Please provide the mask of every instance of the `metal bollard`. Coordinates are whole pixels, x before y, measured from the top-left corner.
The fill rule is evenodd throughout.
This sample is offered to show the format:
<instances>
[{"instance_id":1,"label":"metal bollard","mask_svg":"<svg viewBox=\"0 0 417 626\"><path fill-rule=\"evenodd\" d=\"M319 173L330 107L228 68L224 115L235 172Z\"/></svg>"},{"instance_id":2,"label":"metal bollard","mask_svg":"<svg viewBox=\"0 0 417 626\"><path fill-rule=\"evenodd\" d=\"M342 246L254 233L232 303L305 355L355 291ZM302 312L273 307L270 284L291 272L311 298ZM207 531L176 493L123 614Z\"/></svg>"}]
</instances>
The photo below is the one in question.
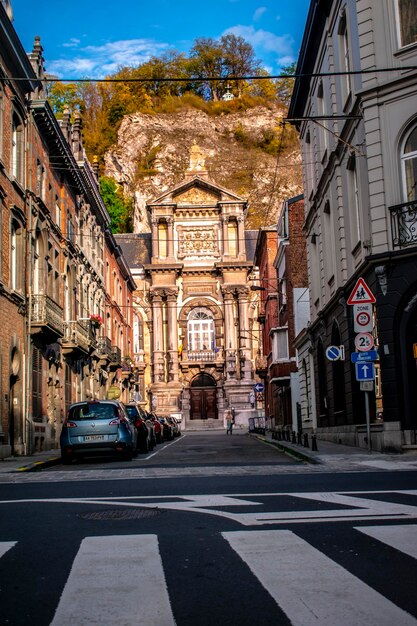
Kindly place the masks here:
<instances>
[{"instance_id":1,"label":"metal bollard","mask_svg":"<svg viewBox=\"0 0 417 626\"><path fill-rule=\"evenodd\" d=\"M297 442L296 436L296 432L294 431L292 431L292 437L291 442L294 444L298 443Z\"/></svg>"},{"instance_id":2,"label":"metal bollard","mask_svg":"<svg viewBox=\"0 0 417 626\"><path fill-rule=\"evenodd\" d=\"M301 431L298 431L297 436L297 443L301 445L302 443L302 435Z\"/></svg>"},{"instance_id":3,"label":"metal bollard","mask_svg":"<svg viewBox=\"0 0 417 626\"><path fill-rule=\"evenodd\" d=\"M318 451L316 435L314 434L313 433L311 437L312 445L312 451Z\"/></svg>"},{"instance_id":4,"label":"metal bollard","mask_svg":"<svg viewBox=\"0 0 417 626\"><path fill-rule=\"evenodd\" d=\"M281 430L278 430L277 433L277 438L280 442L282 439L282 434Z\"/></svg>"},{"instance_id":5,"label":"metal bollard","mask_svg":"<svg viewBox=\"0 0 417 626\"><path fill-rule=\"evenodd\" d=\"M308 434L306 432L304 435L304 439L303 446L307 448L309 448L308 438Z\"/></svg>"}]
</instances>

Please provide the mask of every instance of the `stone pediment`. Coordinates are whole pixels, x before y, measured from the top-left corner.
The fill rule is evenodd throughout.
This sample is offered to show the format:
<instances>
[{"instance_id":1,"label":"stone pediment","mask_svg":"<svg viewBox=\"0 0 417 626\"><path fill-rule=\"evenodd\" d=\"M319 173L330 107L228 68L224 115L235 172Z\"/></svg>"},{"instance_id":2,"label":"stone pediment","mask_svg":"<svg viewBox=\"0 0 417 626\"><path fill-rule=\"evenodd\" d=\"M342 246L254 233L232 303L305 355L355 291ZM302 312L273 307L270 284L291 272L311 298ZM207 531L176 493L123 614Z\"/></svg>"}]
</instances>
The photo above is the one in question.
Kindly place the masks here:
<instances>
[{"instance_id":1,"label":"stone pediment","mask_svg":"<svg viewBox=\"0 0 417 626\"><path fill-rule=\"evenodd\" d=\"M197 186L195 186L175 196L174 200L178 206L201 205L216 205L219 200L219 196Z\"/></svg>"},{"instance_id":2,"label":"stone pediment","mask_svg":"<svg viewBox=\"0 0 417 626\"><path fill-rule=\"evenodd\" d=\"M148 207L174 203L178 206L203 206L205 205L214 206L221 201L234 202L246 204L246 201L232 192L221 187L211 182L197 176L192 179L182 183L176 187L166 192L158 198L147 204Z\"/></svg>"}]
</instances>

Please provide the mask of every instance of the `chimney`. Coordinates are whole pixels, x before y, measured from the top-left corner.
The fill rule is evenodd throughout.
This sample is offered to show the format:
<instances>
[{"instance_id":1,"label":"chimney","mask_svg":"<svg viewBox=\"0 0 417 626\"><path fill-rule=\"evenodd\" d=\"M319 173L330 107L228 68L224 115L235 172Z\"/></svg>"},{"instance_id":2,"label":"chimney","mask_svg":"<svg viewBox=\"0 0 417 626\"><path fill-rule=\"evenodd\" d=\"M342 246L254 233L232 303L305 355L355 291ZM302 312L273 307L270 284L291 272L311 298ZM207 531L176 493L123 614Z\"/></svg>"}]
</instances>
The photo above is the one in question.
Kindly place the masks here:
<instances>
[{"instance_id":1,"label":"chimney","mask_svg":"<svg viewBox=\"0 0 417 626\"><path fill-rule=\"evenodd\" d=\"M27 55L30 61L34 71L38 79L43 81L45 78L44 63L43 52L43 48L40 41L40 37L36 35L34 42L32 52ZM42 87L36 90L36 99L45 99L45 83L42 83Z\"/></svg>"}]
</instances>

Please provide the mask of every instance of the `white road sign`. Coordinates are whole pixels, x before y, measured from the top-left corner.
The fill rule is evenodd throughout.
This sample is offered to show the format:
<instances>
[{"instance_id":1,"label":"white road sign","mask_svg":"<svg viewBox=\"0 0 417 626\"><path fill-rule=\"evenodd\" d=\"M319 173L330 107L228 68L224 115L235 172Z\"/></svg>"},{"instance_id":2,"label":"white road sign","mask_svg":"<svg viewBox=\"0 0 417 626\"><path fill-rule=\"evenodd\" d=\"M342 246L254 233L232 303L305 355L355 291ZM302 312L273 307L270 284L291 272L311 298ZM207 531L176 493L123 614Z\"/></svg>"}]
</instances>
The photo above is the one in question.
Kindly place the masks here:
<instances>
[{"instance_id":1,"label":"white road sign","mask_svg":"<svg viewBox=\"0 0 417 626\"><path fill-rule=\"evenodd\" d=\"M357 350L362 352L372 350L374 343L374 339L371 333L367 332L363 332L356 335L355 340L355 346Z\"/></svg>"},{"instance_id":2,"label":"white road sign","mask_svg":"<svg viewBox=\"0 0 417 626\"><path fill-rule=\"evenodd\" d=\"M354 330L356 333L369 332L373 331L373 315L372 304L368 303L364 304L357 304L353 305L354 326Z\"/></svg>"}]
</instances>

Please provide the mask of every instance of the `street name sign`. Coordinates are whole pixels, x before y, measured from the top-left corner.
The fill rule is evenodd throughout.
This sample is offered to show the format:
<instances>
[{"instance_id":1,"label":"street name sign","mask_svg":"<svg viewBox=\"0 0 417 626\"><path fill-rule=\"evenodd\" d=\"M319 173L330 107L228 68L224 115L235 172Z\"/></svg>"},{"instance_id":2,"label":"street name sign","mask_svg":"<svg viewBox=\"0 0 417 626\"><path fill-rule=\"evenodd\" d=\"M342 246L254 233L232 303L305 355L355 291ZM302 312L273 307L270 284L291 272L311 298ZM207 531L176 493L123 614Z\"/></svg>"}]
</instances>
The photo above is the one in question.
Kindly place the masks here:
<instances>
[{"instance_id":1,"label":"street name sign","mask_svg":"<svg viewBox=\"0 0 417 626\"><path fill-rule=\"evenodd\" d=\"M374 339L372 334L368 332L360 333L356 335L355 340L355 346L357 350L363 352L372 350L374 346Z\"/></svg>"},{"instance_id":2,"label":"street name sign","mask_svg":"<svg viewBox=\"0 0 417 626\"><path fill-rule=\"evenodd\" d=\"M355 363L358 362L365 362L374 361L378 360L378 352L375 350L368 350L370 351L362 352L355 352L351 353L351 362Z\"/></svg>"},{"instance_id":3,"label":"street name sign","mask_svg":"<svg viewBox=\"0 0 417 626\"><path fill-rule=\"evenodd\" d=\"M355 362L356 381L369 381L374 380L375 376L375 368L373 362Z\"/></svg>"},{"instance_id":4,"label":"street name sign","mask_svg":"<svg viewBox=\"0 0 417 626\"><path fill-rule=\"evenodd\" d=\"M367 332L371 332L373 329L373 309L372 304L368 303L363 304L354 304L353 307L354 329L355 333Z\"/></svg>"},{"instance_id":5,"label":"street name sign","mask_svg":"<svg viewBox=\"0 0 417 626\"><path fill-rule=\"evenodd\" d=\"M348 305L363 304L367 303L372 304L376 302L376 299L369 287L366 283L363 277L359 278L352 291L347 302Z\"/></svg>"}]
</instances>

